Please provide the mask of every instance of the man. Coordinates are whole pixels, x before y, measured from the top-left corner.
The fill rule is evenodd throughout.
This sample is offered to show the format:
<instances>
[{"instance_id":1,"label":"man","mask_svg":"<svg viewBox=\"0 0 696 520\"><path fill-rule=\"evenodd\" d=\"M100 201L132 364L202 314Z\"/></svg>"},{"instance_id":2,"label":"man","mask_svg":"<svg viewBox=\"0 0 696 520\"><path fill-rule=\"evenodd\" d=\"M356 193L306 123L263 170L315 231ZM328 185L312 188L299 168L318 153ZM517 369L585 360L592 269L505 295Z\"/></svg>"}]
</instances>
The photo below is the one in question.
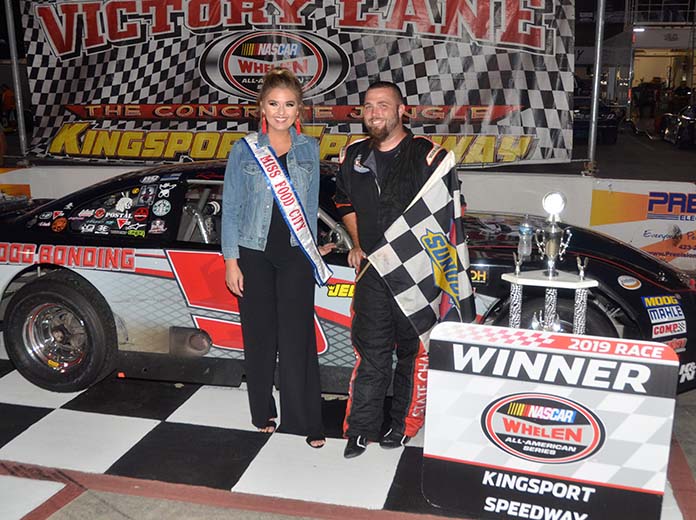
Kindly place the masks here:
<instances>
[{"instance_id":1,"label":"man","mask_svg":"<svg viewBox=\"0 0 696 520\"><path fill-rule=\"evenodd\" d=\"M394 83L380 81L369 86L364 99L363 120L370 137L353 143L342 152L335 202L355 246L348 254L348 264L356 269L357 275L353 306L352 339L356 356L344 426L344 434L348 440L344 452L346 458L356 457L364 452L368 442L378 440L382 448L395 448L405 444L422 428L424 417L424 396L427 367L427 354L414 328L398 306L385 282L366 260L391 224L401 215L446 155L447 151L426 137L413 135L402 123L405 107L399 88ZM384 399L392 379L393 350L396 350L397 362L393 380L393 396L390 415L390 426L386 434L379 439L383 418Z\"/></svg>"},{"instance_id":2,"label":"man","mask_svg":"<svg viewBox=\"0 0 696 520\"><path fill-rule=\"evenodd\" d=\"M16 126L16 104L14 92L8 85L3 83L0 87L0 106L2 110L2 117L4 126L9 129Z\"/></svg>"},{"instance_id":3,"label":"man","mask_svg":"<svg viewBox=\"0 0 696 520\"><path fill-rule=\"evenodd\" d=\"M0 121L0 167L4 166L5 157L7 150L7 143L5 135L4 127L3 126L2 121Z\"/></svg>"},{"instance_id":4,"label":"man","mask_svg":"<svg viewBox=\"0 0 696 520\"><path fill-rule=\"evenodd\" d=\"M678 87L673 91L674 96L687 97L691 94L691 91L687 85L687 81L682 81Z\"/></svg>"}]
</instances>

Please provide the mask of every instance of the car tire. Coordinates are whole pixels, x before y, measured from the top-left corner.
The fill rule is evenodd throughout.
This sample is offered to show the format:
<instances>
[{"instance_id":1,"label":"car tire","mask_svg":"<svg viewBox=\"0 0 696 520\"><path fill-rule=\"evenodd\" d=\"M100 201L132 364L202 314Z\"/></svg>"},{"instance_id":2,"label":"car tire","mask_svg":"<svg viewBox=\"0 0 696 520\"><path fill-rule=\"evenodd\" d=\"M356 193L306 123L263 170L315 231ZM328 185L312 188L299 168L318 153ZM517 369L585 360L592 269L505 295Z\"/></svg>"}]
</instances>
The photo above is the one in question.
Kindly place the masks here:
<instances>
[{"instance_id":1,"label":"car tire","mask_svg":"<svg viewBox=\"0 0 696 520\"><path fill-rule=\"evenodd\" d=\"M6 310L4 324L4 339L8 356L17 369L27 380L44 389L59 392L73 392L85 389L104 378L113 370L117 352L117 332L112 312L104 298L89 282L75 274L65 271L55 271L23 286L11 297Z\"/></svg>"},{"instance_id":2,"label":"car tire","mask_svg":"<svg viewBox=\"0 0 696 520\"><path fill-rule=\"evenodd\" d=\"M675 143L678 149L685 149L689 147L690 143L689 144L688 132L686 128L680 128L675 139Z\"/></svg>"},{"instance_id":3,"label":"car tire","mask_svg":"<svg viewBox=\"0 0 696 520\"><path fill-rule=\"evenodd\" d=\"M586 316L586 320L585 335L609 337L620 337L616 328L609 318L595 305L588 301ZM544 309L544 298L540 297L536 297L522 302L521 323L521 328L530 329L535 313L538 317ZM557 312L559 316L561 324L561 330L558 332L573 333L574 300L562 298L558 298L557 303ZM505 306L504 311L497 316L493 324L500 326L509 326L509 307Z\"/></svg>"}]
</instances>

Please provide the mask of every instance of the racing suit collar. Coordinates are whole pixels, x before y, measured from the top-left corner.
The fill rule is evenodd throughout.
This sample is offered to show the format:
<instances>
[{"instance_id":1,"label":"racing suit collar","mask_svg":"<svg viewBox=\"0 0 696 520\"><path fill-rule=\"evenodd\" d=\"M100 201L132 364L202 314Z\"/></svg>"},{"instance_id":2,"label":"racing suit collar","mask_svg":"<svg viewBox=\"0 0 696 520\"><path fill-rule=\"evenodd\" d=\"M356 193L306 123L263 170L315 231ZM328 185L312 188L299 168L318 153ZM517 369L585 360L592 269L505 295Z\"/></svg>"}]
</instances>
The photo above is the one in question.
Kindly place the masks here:
<instances>
[{"instance_id":1,"label":"racing suit collar","mask_svg":"<svg viewBox=\"0 0 696 520\"><path fill-rule=\"evenodd\" d=\"M397 157L403 148L405 143L409 142L413 137L413 133L408 128L404 128L406 135L402 139L395 147L385 153L392 151L396 152L395 153L395 157ZM374 152L379 150L375 146L373 139L369 139L369 152L371 156Z\"/></svg>"},{"instance_id":2,"label":"racing suit collar","mask_svg":"<svg viewBox=\"0 0 696 520\"><path fill-rule=\"evenodd\" d=\"M377 162L376 153L380 152L374 145L374 143L371 139L368 154L362 164L368 167L376 176L377 172ZM403 149L405 144L410 141L413 136L412 132L408 129L405 129L407 133L404 137L395 147L388 151L381 153L392 154L392 160L397 160Z\"/></svg>"}]
</instances>

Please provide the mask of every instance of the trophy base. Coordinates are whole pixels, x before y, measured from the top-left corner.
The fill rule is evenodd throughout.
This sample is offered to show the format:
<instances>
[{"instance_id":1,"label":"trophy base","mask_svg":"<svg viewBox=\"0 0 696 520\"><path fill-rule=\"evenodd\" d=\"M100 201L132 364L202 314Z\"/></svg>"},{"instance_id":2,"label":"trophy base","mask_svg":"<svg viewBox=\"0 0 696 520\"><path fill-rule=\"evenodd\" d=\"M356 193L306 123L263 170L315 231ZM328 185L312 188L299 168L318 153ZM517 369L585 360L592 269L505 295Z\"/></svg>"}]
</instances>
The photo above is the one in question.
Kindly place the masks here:
<instances>
[{"instance_id":1,"label":"trophy base","mask_svg":"<svg viewBox=\"0 0 696 520\"><path fill-rule=\"evenodd\" d=\"M582 278L578 275L562 271L557 271L551 277L548 270L537 270L535 271L528 271L517 274L513 273L506 273L502 274L502 279L510 283L526 286L531 286L560 289L587 289L596 287L600 284L597 280Z\"/></svg>"}]
</instances>

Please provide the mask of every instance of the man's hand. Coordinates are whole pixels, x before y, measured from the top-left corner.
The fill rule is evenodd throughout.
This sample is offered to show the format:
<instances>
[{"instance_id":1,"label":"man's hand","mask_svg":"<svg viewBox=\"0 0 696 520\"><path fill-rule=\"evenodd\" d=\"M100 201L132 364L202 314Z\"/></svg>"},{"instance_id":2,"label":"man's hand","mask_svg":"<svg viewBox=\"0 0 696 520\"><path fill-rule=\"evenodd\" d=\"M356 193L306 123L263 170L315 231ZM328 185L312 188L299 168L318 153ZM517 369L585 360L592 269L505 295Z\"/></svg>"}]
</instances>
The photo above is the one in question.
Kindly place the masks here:
<instances>
[{"instance_id":1,"label":"man's hand","mask_svg":"<svg viewBox=\"0 0 696 520\"><path fill-rule=\"evenodd\" d=\"M239 297L243 297L244 279L241 269L239 268L237 259L225 259L225 280L227 286L232 293Z\"/></svg>"},{"instance_id":2,"label":"man's hand","mask_svg":"<svg viewBox=\"0 0 696 520\"><path fill-rule=\"evenodd\" d=\"M320 246L318 246L319 253L320 251L321 256L324 256L336 248L336 244L332 242L330 242Z\"/></svg>"},{"instance_id":3,"label":"man's hand","mask_svg":"<svg viewBox=\"0 0 696 520\"><path fill-rule=\"evenodd\" d=\"M348 254L348 265L354 268L356 272L359 270L362 260L368 256L364 252L360 247L353 247Z\"/></svg>"}]
</instances>

